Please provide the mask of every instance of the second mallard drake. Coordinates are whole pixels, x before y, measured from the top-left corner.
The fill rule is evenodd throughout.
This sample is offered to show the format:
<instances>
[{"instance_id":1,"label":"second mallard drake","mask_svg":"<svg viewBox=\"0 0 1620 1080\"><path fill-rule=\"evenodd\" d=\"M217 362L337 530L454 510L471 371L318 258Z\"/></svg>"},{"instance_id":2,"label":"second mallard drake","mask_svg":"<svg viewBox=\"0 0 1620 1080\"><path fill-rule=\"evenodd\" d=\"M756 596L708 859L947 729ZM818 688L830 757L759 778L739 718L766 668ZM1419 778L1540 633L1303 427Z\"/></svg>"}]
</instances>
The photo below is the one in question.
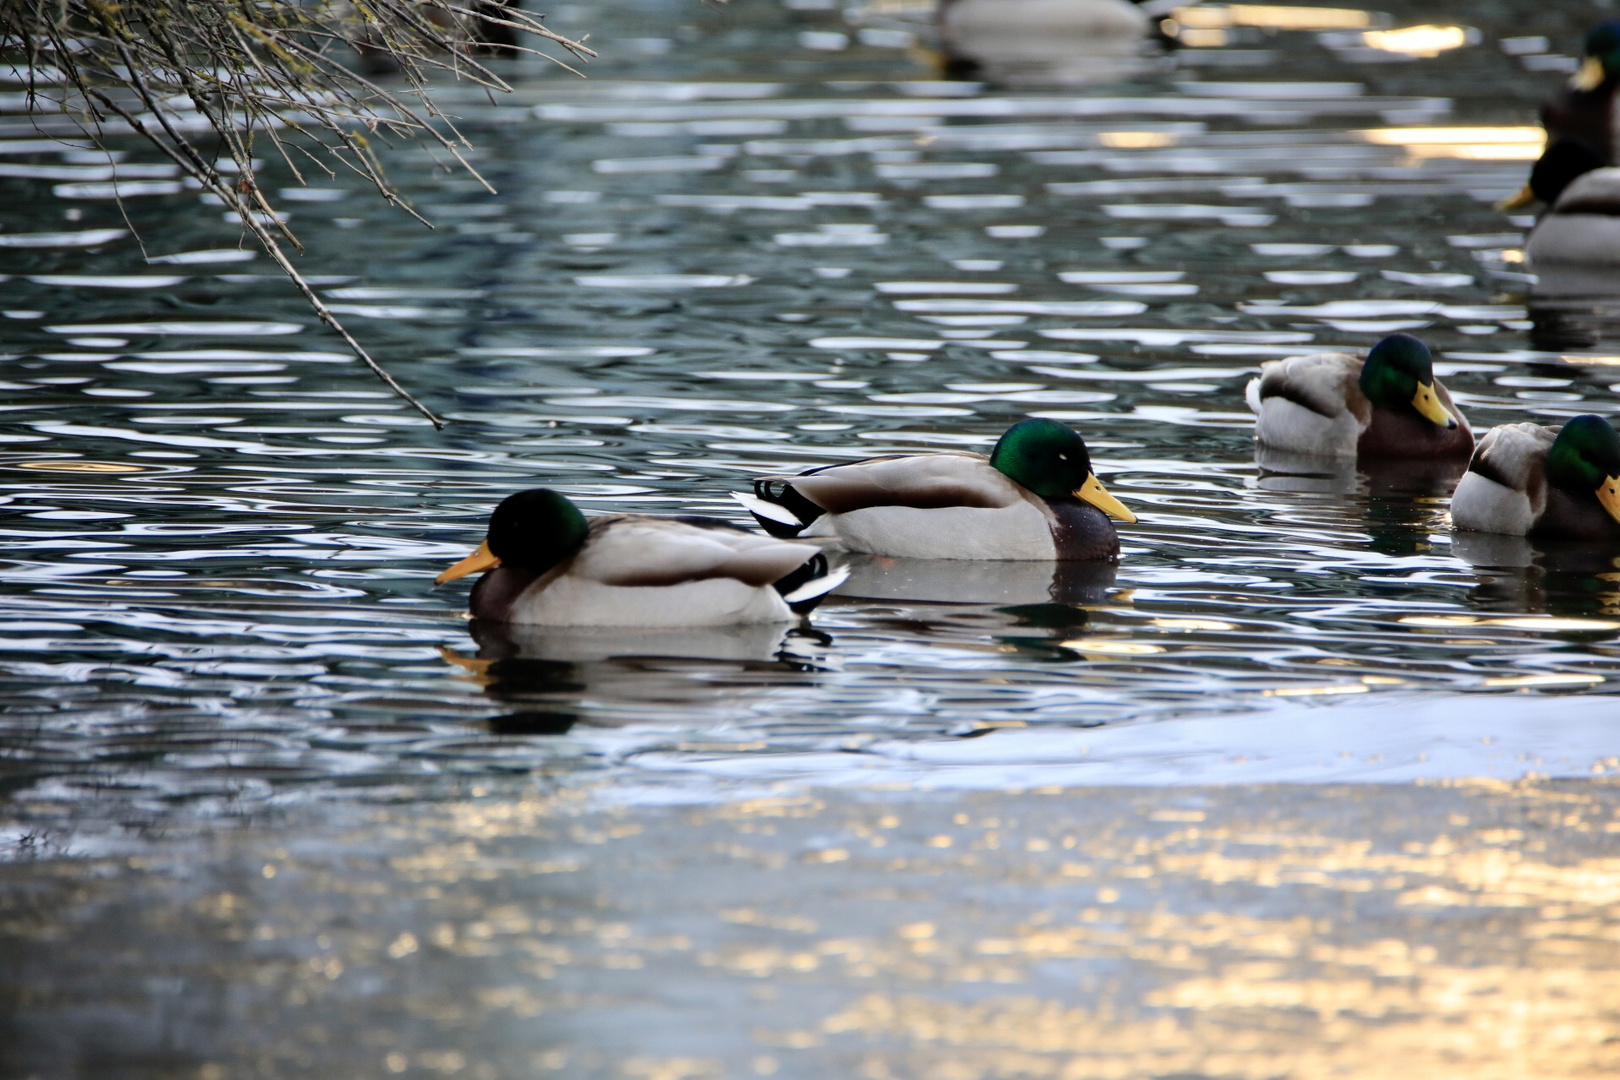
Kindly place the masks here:
<instances>
[{"instance_id":1,"label":"second mallard drake","mask_svg":"<svg viewBox=\"0 0 1620 1080\"><path fill-rule=\"evenodd\" d=\"M809 610L847 577L847 570L831 570L817 546L767 538L720 519L624 514L585 518L574 504L555 491L539 488L513 494L493 512L484 544L434 579L440 584L486 570L470 596L469 613L475 619L528 625L579 627L706 627L787 621Z\"/></svg>"},{"instance_id":2,"label":"second mallard drake","mask_svg":"<svg viewBox=\"0 0 1620 1080\"><path fill-rule=\"evenodd\" d=\"M1569 540L1620 540L1620 435L1601 417L1589 414L1572 418L1559 428L1523 423L1500 425L1485 434L1451 500L1453 527L1461 530Z\"/></svg>"},{"instance_id":3,"label":"second mallard drake","mask_svg":"<svg viewBox=\"0 0 1620 1080\"><path fill-rule=\"evenodd\" d=\"M781 537L837 536L849 550L892 556L941 559L1097 561L1117 558L1120 544L1109 515L1129 524L1137 519L1096 480L1085 441L1067 426L1047 418L1016 423L1004 433L989 456L972 453L939 453L878 458L755 480L753 495L734 494L770 534Z\"/></svg>"},{"instance_id":4,"label":"second mallard drake","mask_svg":"<svg viewBox=\"0 0 1620 1080\"><path fill-rule=\"evenodd\" d=\"M1393 334L1376 343L1363 361L1348 353L1322 353L1263 363L1260 376L1249 383L1244 396L1257 418L1257 439L1270 448L1308 456L1373 458L1464 457L1475 445L1469 424L1433 372L1432 357L1424 343L1408 334Z\"/></svg>"}]
</instances>

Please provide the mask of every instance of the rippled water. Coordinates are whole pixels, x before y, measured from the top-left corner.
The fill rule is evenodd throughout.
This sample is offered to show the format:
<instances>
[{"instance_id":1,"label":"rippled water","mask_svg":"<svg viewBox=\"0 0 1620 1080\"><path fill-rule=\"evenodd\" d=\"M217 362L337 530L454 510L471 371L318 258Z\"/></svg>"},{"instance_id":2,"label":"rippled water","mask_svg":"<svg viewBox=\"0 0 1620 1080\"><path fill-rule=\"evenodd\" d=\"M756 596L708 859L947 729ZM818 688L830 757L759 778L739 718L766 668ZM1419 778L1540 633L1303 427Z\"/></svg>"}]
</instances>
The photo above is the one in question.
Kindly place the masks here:
<instances>
[{"instance_id":1,"label":"rippled water","mask_svg":"<svg viewBox=\"0 0 1620 1080\"><path fill-rule=\"evenodd\" d=\"M920 9L659 1L558 9L551 25L607 43L587 82L535 67L500 108L454 88L441 95L480 147L472 160L499 192L402 148L387 163L432 232L342 178L280 193L322 295L395 376L452 423L440 433L375 383L230 224L139 143L106 158L41 143L14 93L0 92L4 562L0 574L0 813L22 853L98 856L357 794L404 800L529 774L615 803L701 800L791 781L982 786L1590 774L1612 767L1615 741L1601 722L1619 682L1620 588L1610 553L1451 535L1448 474L1343 472L1257 459L1241 389L1263 360L1326 347L1362 348L1397 328L1422 334L1473 426L1614 412L1616 306L1533 281L1517 255L1528 220L1495 212L1537 151L1533 106L1561 74L1590 13L1580 4L1469 18L1478 41L1428 59L1377 51L1353 35L1236 28L1223 46L1152 54L1122 80L1077 89L935 80ZM807 628L656 636L579 634L473 641L460 587L433 588L432 575L473 546L495 501L542 482L594 509L739 514L727 496L757 474L899 451L984 447L1026 415L1058 417L1086 434L1100 477L1136 512L1117 570L864 561ZM1450 21L1455 11L1390 4L1390 25Z\"/></svg>"}]
</instances>

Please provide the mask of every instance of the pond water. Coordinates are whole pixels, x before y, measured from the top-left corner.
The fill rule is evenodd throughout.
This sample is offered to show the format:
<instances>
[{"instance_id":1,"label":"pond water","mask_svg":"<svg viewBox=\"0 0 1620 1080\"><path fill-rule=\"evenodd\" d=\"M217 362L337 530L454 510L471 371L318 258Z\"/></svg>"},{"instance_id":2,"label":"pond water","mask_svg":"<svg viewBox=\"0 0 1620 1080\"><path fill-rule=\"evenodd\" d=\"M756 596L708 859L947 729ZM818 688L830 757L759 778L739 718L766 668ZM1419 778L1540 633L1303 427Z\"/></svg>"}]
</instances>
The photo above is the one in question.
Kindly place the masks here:
<instances>
[{"instance_id":1,"label":"pond water","mask_svg":"<svg viewBox=\"0 0 1620 1080\"><path fill-rule=\"evenodd\" d=\"M438 432L371 378L237 229L135 141L107 157L40 143L15 87L0 87L0 504L0 1070L16 1075L1114 1076L1343 1074L1394 1054L1479 1075L1602 1074L1615 1066L1613 790L1620 663L1620 571L1610 553L1452 535L1445 472L1340 472L1258 459L1242 389L1264 360L1417 332L1475 428L1618 411L1620 307L1534 280L1519 254L1528 220L1494 211L1540 149L1534 106L1564 74L1595 8L1572 3L1470 11L1463 45L1433 54L1359 31L1278 29L1263 11L1081 87L940 80L926 10L910 4L614 2L557 9L548 24L602 48L586 79L525 64L497 108L470 90L442 90L495 193L417 150L396 147L385 161L431 232L342 176L305 185L267 165L312 282L378 360L449 424ZM1028 415L1060 418L1086 435L1100 478L1137 513L1117 568L856 561L854 577L802 627L741 632L472 639L462 586L433 587L506 493L545 483L591 509L742 514L726 495L759 474L895 452L986 447ZM1455 21L1451 7L1397 3L1365 17L1372 29Z\"/></svg>"}]
</instances>

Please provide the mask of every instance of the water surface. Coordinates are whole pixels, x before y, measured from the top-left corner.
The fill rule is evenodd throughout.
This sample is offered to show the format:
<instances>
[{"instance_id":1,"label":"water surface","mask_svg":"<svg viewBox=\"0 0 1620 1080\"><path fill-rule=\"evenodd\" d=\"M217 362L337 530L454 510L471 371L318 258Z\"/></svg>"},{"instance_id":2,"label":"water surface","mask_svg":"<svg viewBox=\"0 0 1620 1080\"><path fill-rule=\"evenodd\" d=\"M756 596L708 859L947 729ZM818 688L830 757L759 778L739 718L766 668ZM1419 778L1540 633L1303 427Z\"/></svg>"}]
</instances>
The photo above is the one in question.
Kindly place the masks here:
<instances>
[{"instance_id":1,"label":"water surface","mask_svg":"<svg viewBox=\"0 0 1620 1080\"><path fill-rule=\"evenodd\" d=\"M784 994L763 1031L609 1038L652 975L582 976L554 1000L521 982L575 945L531 943L512 972L435 942L436 903L536 913L501 862L417 895L417 858L475 816L527 805L635 822L629 865L669 844L671 882L711 881L712 824L667 808L842 789L830 806L949 816L949 801L904 790L973 790L984 814L1040 822L1009 790L1132 783L1171 799L1182 785L1587 777L1613 770L1620 594L1610 553L1450 533L1445 470L1359 471L1257 458L1241 388L1266 359L1418 332L1474 427L1614 412L1616 307L1535 282L1518 255L1529 220L1495 212L1537 151L1533 106L1561 76L1589 13L1577 4L1470 18L1471 44L1422 58L1370 47L1359 34L1231 27L1221 45L1148 53L1134 70L1085 88L937 80L926 17L906 6L615 4L557 10L553 26L604 43L590 80L525 66L514 100L444 89L496 193L408 148L387 162L431 232L342 177L301 186L266 164L322 295L382 362L450 424L440 433L374 382L230 224L139 143L119 143L118 160L41 143L11 96L0 94L1 488L7 544L0 570L0 830L19 976L8 985L19 1074L64 1075L110 1060L136 1076L293 1067L241 1033L241 1003L191 1027L162 1010L199 1007L198 964L266 1010L272 983L241 942L281 940L273 905L294 904L301 929L331 938L345 904L328 886L350 858L374 896L399 896L399 927L374 906L351 916L365 956L414 934L433 1017L464 997L528 1018L568 1002L579 1031L523 1034L524 1055L478 1055L490 1037L446 1019L430 1039L373 995L407 992L386 967L278 959L356 996L354 1023L395 1032L364 1051L301 1049L315 1072L692 1076L793 1074L931 1075L1059 1075L1036 1059L826 1057L827 1033L959 1024L947 978L905 969L935 1013L859 996L859 972ZM988 447L1007 425L1030 414L1065 420L1086 435L1100 478L1136 512L1117 570L863 561L808 627L671 635L469 635L462 587L433 588L432 575L478 543L489 508L511 491L546 483L591 509L741 514L726 496L758 474L886 453ZM1440 844L1451 796L1398 786L1333 819L1331 788L1291 789L1290 845L1376 833L1399 851L1388 823L1410 811L1423 844ZM1149 986L1167 955L1136 946L1085 1000L1028 982L1033 967L984 977L1056 1008L1182 1024L1193 999ZM1012 869L909 882L872 866L835 889L896 896L901 937ZM112 999L160 1050L74 1057L50 1028L87 1022L71 1002ZM91 941L125 942L224 895L215 937L104 966ZM1193 1023L1183 1058L1110 1065L1119 1074L1279 1075L1279 1060L1199 1058L1222 1040ZM536 839L521 858L590 873L542 904L600 906L631 884ZM313 838L312 877L285 895L264 893L287 831ZM1311 922L1339 901L1307 889L1274 901L1299 938L1351 948ZM1491 816L1568 797L1608 806L1608 787L1540 788L1489 799ZM705 971L731 970L712 928L658 929L635 919L633 934L685 934ZM22 942L69 941L79 974L54 983ZM1076 797L1097 829L1142 828L1106 791ZM1251 1005L1285 1010L1334 977L1286 966L1290 989ZM1527 860L1581 866L1591 839L1577 828ZM1402 3L1368 26L1449 23L1456 12ZM712 989L683 967L700 1019L745 983ZM1355 947L1445 948L1411 925ZM1195 796L1247 823L1259 797L1233 791ZM267 1040L300 1041L308 987ZM793 951L743 974L815 971ZM1385 1013L1312 1003L1325 1024ZM858 905L847 916L876 934L889 917ZM1571 911L1613 913L1572 884ZM1570 1021L1589 1035L1615 1026L1606 1012ZM128 883L111 907L90 879ZM1295 1045L1345 1045L1315 1028Z\"/></svg>"}]
</instances>

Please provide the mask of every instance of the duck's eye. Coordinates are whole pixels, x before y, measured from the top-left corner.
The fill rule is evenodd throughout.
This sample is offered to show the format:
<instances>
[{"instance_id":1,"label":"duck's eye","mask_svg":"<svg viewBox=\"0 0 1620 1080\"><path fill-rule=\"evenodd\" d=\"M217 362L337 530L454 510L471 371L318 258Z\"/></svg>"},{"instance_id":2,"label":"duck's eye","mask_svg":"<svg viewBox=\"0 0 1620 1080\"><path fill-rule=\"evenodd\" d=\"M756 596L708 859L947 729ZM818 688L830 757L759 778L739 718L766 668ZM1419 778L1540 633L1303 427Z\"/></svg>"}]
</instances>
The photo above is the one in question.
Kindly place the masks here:
<instances>
[{"instance_id":1,"label":"duck's eye","mask_svg":"<svg viewBox=\"0 0 1620 1080\"><path fill-rule=\"evenodd\" d=\"M1067 461L1069 459L1065 453L1058 453L1058 459L1063 461Z\"/></svg>"}]
</instances>

